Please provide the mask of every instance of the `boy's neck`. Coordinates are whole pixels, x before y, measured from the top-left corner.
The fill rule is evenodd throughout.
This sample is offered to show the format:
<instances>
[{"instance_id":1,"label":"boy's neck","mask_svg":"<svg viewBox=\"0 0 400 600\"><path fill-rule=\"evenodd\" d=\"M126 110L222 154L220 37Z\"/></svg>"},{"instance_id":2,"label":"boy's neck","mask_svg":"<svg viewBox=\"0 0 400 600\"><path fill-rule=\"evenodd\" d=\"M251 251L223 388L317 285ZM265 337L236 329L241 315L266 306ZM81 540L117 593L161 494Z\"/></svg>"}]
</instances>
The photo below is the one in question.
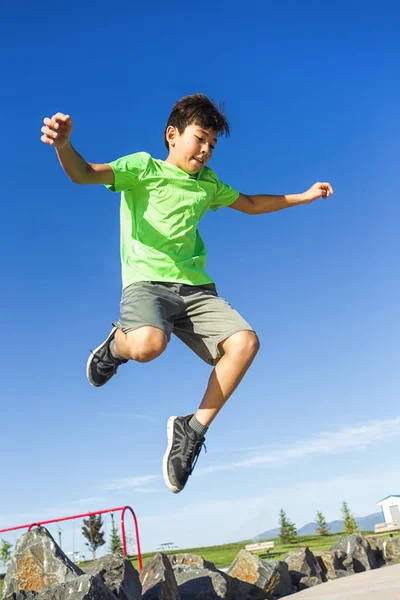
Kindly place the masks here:
<instances>
[{"instance_id":1,"label":"boy's neck","mask_svg":"<svg viewBox=\"0 0 400 600\"><path fill-rule=\"evenodd\" d=\"M164 162L165 162L174 166L178 168L183 171L189 175L193 177L197 177L198 173L190 173L180 166L179 161L179 160L170 154L169 154L165 160Z\"/></svg>"},{"instance_id":2,"label":"boy's neck","mask_svg":"<svg viewBox=\"0 0 400 600\"><path fill-rule=\"evenodd\" d=\"M166 162L183 170L181 166L179 164L179 160L175 157L170 154L169 154L165 160L165 162Z\"/></svg>"}]
</instances>

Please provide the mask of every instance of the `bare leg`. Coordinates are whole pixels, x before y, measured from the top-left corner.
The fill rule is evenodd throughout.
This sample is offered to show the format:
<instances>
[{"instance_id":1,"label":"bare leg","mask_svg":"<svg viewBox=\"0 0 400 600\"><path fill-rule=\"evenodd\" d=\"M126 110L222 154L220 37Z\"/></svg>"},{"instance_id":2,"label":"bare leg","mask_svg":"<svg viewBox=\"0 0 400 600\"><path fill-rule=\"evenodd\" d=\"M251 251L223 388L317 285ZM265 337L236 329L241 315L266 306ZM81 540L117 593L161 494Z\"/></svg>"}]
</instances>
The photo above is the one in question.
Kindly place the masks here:
<instances>
[{"instance_id":1,"label":"bare leg","mask_svg":"<svg viewBox=\"0 0 400 600\"><path fill-rule=\"evenodd\" d=\"M168 339L165 333L160 329L149 326L145 326L137 329L126 334L118 329L115 333L115 338L114 347L115 353L119 356L139 362L148 362L159 356L165 349L168 343Z\"/></svg>"},{"instance_id":2,"label":"bare leg","mask_svg":"<svg viewBox=\"0 0 400 600\"><path fill-rule=\"evenodd\" d=\"M228 399L237 387L254 359L259 349L259 342L255 333L248 331L242 331L232 335L220 344L225 353L218 362L210 376L208 386L199 408L196 413L196 418L203 426L209 426Z\"/></svg>"}]
</instances>

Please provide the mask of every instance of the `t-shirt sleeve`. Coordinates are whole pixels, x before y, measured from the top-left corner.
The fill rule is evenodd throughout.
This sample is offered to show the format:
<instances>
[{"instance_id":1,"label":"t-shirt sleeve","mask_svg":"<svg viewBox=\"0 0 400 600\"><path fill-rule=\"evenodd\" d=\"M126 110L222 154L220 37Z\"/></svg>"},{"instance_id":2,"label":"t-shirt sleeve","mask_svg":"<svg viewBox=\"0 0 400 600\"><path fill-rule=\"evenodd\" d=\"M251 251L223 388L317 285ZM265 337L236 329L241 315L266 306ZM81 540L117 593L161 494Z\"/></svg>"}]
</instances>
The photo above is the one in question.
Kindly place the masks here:
<instances>
[{"instance_id":1,"label":"t-shirt sleeve","mask_svg":"<svg viewBox=\"0 0 400 600\"><path fill-rule=\"evenodd\" d=\"M230 186L217 179L217 186L215 194L212 202L209 207L211 210L215 211L219 208L228 206L238 199L239 193L237 190Z\"/></svg>"},{"instance_id":2,"label":"t-shirt sleeve","mask_svg":"<svg viewBox=\"0 0 400 600\"><path fill-rule=\"evenodd\" d=\"M146 152L140 152L122 157L108 164L112 167L114 174L114 184L106 184L105 187L110 190L116 192L121 192L134 187L147 167L149 156Z\"/></svg>"}]
</instances>

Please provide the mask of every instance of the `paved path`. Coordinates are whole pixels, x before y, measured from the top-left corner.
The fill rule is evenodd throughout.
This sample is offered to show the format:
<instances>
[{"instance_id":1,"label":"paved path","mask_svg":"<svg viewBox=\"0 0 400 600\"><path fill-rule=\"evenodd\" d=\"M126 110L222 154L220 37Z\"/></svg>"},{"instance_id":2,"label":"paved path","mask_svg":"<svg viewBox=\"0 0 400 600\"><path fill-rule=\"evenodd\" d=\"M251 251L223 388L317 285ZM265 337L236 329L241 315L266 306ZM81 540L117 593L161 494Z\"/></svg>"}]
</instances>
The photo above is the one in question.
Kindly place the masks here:
<instances>
[{"instance_id":1,"label":"paved path","mask_svg":"<svg viewBox=\"0 0 400 600\"><path fill-rule=\"evenodd\" d=\"M400 600L400 564L385 567L349 576L341 579L330 581L300 592L290 597L294 600L385 600Z\"/></svg>"}]
</instances>

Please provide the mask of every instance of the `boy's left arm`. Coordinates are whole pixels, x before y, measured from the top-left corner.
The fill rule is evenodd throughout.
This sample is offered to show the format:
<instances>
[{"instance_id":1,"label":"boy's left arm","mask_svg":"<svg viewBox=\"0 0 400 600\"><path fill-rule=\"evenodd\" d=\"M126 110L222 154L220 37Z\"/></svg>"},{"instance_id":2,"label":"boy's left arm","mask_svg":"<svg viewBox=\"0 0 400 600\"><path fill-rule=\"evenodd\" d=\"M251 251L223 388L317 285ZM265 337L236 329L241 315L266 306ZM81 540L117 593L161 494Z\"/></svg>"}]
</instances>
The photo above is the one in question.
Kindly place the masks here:
<instances>
[{"instance_id":1,"label":"boy's left arm","mask_svg":"<svg viewBox=\"0 0 400 600\"><path fill-rule=\"evenodd\" d=\"M317 182L305 192L299 194L283 195L250 195L240 194L237 200L228 207L249 214L261 214L268 213L303 204L308 204L320 198L328 198L333 192L332 186L327 182Z\"/></svg>"}]
</instances>

